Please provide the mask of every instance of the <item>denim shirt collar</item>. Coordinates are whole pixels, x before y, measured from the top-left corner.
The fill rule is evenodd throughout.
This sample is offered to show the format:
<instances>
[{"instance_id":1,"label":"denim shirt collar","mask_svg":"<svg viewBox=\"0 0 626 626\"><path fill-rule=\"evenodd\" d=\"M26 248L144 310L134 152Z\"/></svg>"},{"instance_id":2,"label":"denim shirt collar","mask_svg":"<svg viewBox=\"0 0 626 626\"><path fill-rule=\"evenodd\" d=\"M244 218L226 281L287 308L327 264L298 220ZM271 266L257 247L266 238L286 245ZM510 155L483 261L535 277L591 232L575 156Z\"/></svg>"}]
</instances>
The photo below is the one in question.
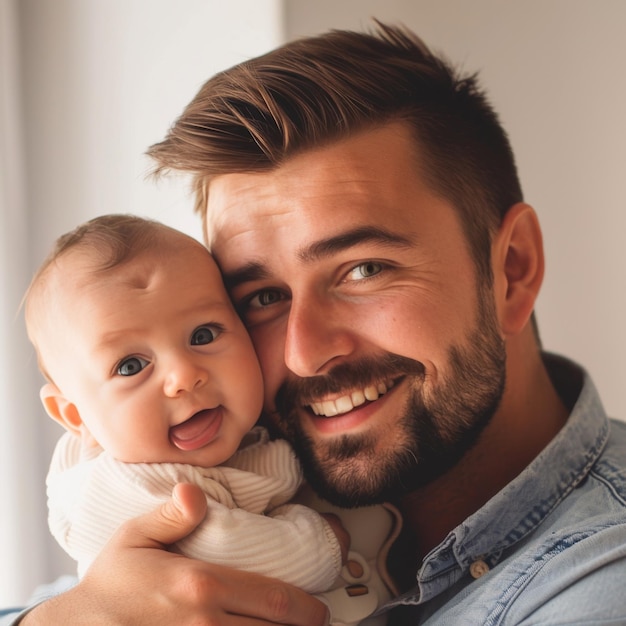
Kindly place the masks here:
<instances>
[{"instance_id":1,"label":"denim shirt collar","mask_svg":"<svg viewBox=\"0 0 626 626\"><path fill-rule=\"evenodd\" d=\"M482 507L451 532L441 544L427 555L417 575L417 588L398 599L393 603L421 604L443 592L463 577L473 563L480 560L491 568L497 564L502 554L539 526L546 517L587 475L606 445L609 427L608 420L596 389L587 373L570 361L553 355L543 355L556 389L565 397L566 391L560 387L565 380L572 386L572 379L582 379L582 388L573 405L569 419L557 435L526 469Z\"/></svg>"}]
</instances>

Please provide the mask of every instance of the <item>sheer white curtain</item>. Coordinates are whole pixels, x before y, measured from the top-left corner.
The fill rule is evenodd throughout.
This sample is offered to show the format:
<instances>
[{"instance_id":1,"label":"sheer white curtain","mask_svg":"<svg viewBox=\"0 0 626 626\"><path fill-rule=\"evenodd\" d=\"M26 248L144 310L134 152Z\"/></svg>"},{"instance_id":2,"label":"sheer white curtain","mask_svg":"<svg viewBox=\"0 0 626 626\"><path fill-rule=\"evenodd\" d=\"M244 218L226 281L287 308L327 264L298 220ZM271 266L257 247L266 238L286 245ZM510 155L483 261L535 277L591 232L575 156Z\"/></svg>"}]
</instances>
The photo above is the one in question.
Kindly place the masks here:
<instances>
[{"instance_id":1,"label":"sheer white curtain","mask_svg":"<svg viewBox=\"0 0 626 626\"><path fill-rule=\"evenodd\" d=\"M47 572L46 539L41 531L41 520L45 515L45 503L41 480L43 468L39 446L41 412L32 393L34 376L31 360L32 351L28 345L18 309L21 297L30 276L28 225L26 209L20 92L19 49L16 4L13 0L1 0L0 8L0 269L0 396L2 403L0 446L0 535L2 539L0 577L0 606L25 598L34 583L28 571ZM29 563L28 570L22 567L22 563Z\"/></svg>"}]
</instances>

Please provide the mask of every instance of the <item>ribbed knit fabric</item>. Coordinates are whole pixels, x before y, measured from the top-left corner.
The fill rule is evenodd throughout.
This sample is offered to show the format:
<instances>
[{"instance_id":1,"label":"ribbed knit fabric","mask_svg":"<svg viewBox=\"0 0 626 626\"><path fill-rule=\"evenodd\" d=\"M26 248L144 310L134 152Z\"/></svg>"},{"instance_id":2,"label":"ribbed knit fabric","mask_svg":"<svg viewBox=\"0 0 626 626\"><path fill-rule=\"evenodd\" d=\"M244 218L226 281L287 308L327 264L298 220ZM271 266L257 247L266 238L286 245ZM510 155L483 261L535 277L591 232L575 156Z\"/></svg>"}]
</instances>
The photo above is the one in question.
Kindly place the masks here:
<instances>
[{"instance_id":1,"label":"ribbed knit fabric","mask_svg":"<svg viewBox=\"0 0 626 626\"><path fill-rule=\"evenodd\" d=\"M198 485L206 495L209 509L205 521L189 536L173 546L173 550L194 558L279 578L314 594L330 588L341 568L341 556L338 542L328 523L312 509L287 502L294 496L302 482L300 467L289 445L283 440L270 441L265 429L255 428L242 448L223 466L209 468L180 464L130 464L117 461L109 454L100 450L86 458L78 438L68 433L62 436L55 450L47 480L50 529L57 541L78 564L78 572L81 577L91 562L122 522L152 510L170 498L174 484L188 482Z\"/></svg>"}]
</instances>

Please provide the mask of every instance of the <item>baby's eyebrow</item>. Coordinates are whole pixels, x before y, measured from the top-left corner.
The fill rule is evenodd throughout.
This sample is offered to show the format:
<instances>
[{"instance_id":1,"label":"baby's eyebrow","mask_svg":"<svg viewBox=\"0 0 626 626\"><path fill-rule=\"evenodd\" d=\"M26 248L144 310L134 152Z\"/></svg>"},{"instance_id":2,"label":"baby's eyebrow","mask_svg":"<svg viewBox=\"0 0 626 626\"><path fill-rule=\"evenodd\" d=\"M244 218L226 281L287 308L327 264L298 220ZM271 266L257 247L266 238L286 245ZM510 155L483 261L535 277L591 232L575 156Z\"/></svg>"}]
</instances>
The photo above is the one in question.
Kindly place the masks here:
<instances>
[{"instance_id":1,"label":"baby's eyebrow","mask_svg":"<svg viewBox=\"0 0 626 626\"><path fill-rule=\"evenodd\" d=\"M414 246L414 242L406 236L378 227L370 226L361 226L309 244L298 252L298 257L304 262L313 262L361 244L368 243L376 243L384 246L408 248Z\"/></svg>"},{"instance_id":2,"label":"baby's eyebrow","mask_svg":"<svg viewBox=\"0 0 626 626\"><path fill-rule=\"evenodd\" d=\"M128 328L118 329L107 331L103 331L98 338L97 349L101 350L105 348L110 348L121 342L127 338L128 334L135 329Z\"/></svg>"}]
</instances>

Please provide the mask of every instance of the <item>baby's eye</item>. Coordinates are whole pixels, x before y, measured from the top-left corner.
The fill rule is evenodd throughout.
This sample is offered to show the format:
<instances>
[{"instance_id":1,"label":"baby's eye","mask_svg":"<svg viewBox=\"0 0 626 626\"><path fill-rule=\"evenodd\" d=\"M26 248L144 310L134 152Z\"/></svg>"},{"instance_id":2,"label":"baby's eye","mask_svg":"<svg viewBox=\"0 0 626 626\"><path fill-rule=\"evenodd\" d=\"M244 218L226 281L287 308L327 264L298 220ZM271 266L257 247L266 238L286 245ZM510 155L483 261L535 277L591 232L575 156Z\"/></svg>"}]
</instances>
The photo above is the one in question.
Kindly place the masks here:
<instances>
[{"instance_id":1,"label":"baby's eye","mask_svg":"<svg viewBox=\"0 0 626 626\"><path fill-rule=\"evenodd\" d=\"M191 339L191 345L205 345L213 342L219 335L222 331L222 329L216 326L201 326L195 330L192 334Z\"/></svg>"},{"instance_id":2,"label":"baby's eye","mask_svg":"<svg viewBox=\"0 0 626 626\"><path fill-rule=\"evenodd\" d=\"M380 273L383 269L383 264L375 261L368 261L358 265L351 270L348 275L351 280L360 280L372 277Z\"/></svg>"},{"instance_id":3,"label":"baby's eye","mask_svg":"<svg viewBox=\"0 0 626 626\"><path fill-rule=\"evenodd\" d=\"M150 362L140 357L132 356L121 361L117 367L117 374L123 376L132 376L137 374L145 368Z\"/></svg>"}]
</instances>

